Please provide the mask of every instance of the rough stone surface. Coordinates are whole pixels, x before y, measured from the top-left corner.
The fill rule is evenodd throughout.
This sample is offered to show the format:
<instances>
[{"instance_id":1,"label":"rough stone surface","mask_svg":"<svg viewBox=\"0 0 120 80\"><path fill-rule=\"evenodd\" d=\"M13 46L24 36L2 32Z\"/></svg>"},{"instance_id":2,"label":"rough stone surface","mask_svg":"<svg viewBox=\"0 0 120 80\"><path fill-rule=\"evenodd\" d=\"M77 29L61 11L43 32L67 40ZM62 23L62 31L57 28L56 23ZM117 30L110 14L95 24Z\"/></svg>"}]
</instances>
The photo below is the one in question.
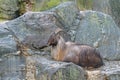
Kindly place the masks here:
<instances>
[{"instance_id":1,"label":"rough stone surface","mask_svg":"<svg viewBox=\"0 0 120 80\"><path fill-rule=\"evenodd\" d=\"M45 46L50 35L54 30L55 32L55 29L59 27L63 28L65 26L61 26L63 25L59 22L55 16L55 13L53 12L29 12L20 17L14 20L12 20L8 22L1 24L0 25L1 37L0 37L1 42L0 46L1 46L0 50L2 54L5 53L16 51L16 42L15 44L13 37L12 39L11 33L4 29L5 28L9 28L17 35L20 40L20 41L24 41L22 42L27 45L32 49L39 49L39 47L44 46ZM64 35L66 39L67 40L69 39L69 35L67 35L67 33ZM4 37L3 35L4 33Z\"/></svg>"},{"instance_id":2,"label":"rough stone surface","mask_svg":"<svg viewBox=\"0 0 120 80\"><path fill-rule=\"evenodd\" d=\"M0 80L21 80L25 79L25 60L22 56L18 56L10 54L11 55L5 55L1 57L3 58L0 58L1 59L0 64Z\"/></svg>"},{"instance_id":3,"label":"rough stone surface","mask_svg":"<svg viewBox=\"0 0 120 80\"><path fill-rule=\"evenodd\" d=\"M86 70L72 63L60 62L55 61L51 60L51 58L48 59L44 57L39 55L35 55L24 57L13 54L9 54L11 55L6 55L1 58L0 62L0 66L3 66L0 69L0 79L3 80L25 80L23 79L30 80L63 80L119 80L120 78L120 61L105 61L105 65L99 68L90 70Z\"/></svg>"},{"instance_id":4,"label":"rough stone surface","mask_svg":"<svg viewBox=\"0 0 120 80\"><path fill-rule=\"evenodd\" d=\"M12 19L18 17L18 13L19 7L18 2L19 4L19 0L0 0L0 19Z\"/></svg>"},{"instance_id":5,"label":"rough stone surface","mask_svg":"<svg viewBox=\"0 0 120 80\"><path fill-rule=\"evenodd\" d=\"M120 16L120 8L119 3L120 5L120 0L114 1L116 0L93 0L93 10L99 11L107 14L111 15L112 17L115 21L119 28L120 26L120 17L117 16Z\"/></svg>"},{"instance_id":6,"label":"rough stone surface","mask_svg":"<svg viewBox=\"0 0 120 80\"><path fill-rule=\"evenodd\" d=\"M1 48L0 52L3 54L4 53L12 52L16 51L16 44L14 40L14 38L12 38L11 32L10 32L3 28L8 28L12 30L20 40L21 41L26 45L30 47L28 48L35 49L40 49L38 48L46 45L47 45L47 41L52 32L54 32L56 28L60 27L59 26L59 23L55 17L54 18L54 13L52 12L29 12L20 17L14 20L12 20L8 22L1 24L0 25L0 37L1 45L0 43ZM66 34L66 38L67 40L69 36L68 36L66 32L65 36Z\"/></svg>"},{"instance_id":7,"label":"rough stone surface","mask_svg":"<svg viewBox=\"0 0 120 80\"><path fill-rule=\"evenodd\" d=\"M117 24L120 29L120 17L117 16L120 16L120 8L119 3L120 5L120 0L116 1L112 0L109 0L110 5L111 9L110 7L111 11L111 15Z\"/></svg>"},{"instance_id":8,"label":"rough stone surface","mask_svg":"<svg viewBox=\"0 0 120 80\"><path fill-rule=\"evenodd\" d=\"M78 28L77 29L76 37L75 41L80 43L83 44L87 44L95 47L99 49L100 52L104 59L111 60L120 60L120 33L119 29L116 25L111 17L105 14L99 12L93 11L81 11L80 14L80 16L83 16L80 22L80 24Z\"/></svg>"},{"instance_id":9,"label":"rough stone surface","mask_svg":"<svg viewBox=\"0 0 120 80\"><path fill-rule=\"evenodd\" d=\"M119 80L120 78L120 66L119 68L120 64L120 61L105 61L105 66L104 66L100 68L95 70L91 70L90 72L90 70L86 70L87 74L88 72L88 76L87 80Z\"/></svg>"},{"instance_id":10,"label":"rough stone surface","mask_svg":"<svg viewBox=\"0 0 120 80\"><path fill-rule=\"evenodd\" d=\"M26 59L26 66L25 71L26 69L26 75L25 80L36 80L36 64L35 66L36 62L31 56L27 56Z\"/></svg>"},{"instance_id":11,"label":"rough stone surface","mask_svg":"<svg viewBox=\"0 0 120 80\"><path fill-rule=\"evenodd\" d=\"M75 38L75 31L80 22L78 15L79 14L79 10L74 2L66 2L62 4L61 4L54 8L49 11L51 11L56 13L56 15L55 15L57 19L61 24L62 26L68 33L69 34L71 35L71 40L73 41Z\"/></svg>"},{"instance_id":12,"label":"rough stone surface","mask_svg":"<svg viewBox=\"0 0 120 80\"><path fill-rule=\"evenodd\" d=\"M120 60L120 33L119 29L114 22L110 16L102 13L101 12L91 11L80 11L80 14L76 6L70 2L61 5L49 11L43 12L29 12L18 18L14 20L13 20L3 23L0 24L0 76L0 80L22 80L26 79L39 80L120 80L120 76L119 71L120 67L120 61L104 61L105 65L97 69L91 70L86 70L72 63L59 62L51 60L50 56L48 51L44 52L38 51L41 46L45 46L48 39L51 33L51 32L55 31L55 29L59 27L65 30L66 32L65 38L69 37L67 33L69 33L73 38L74 36L73 40L82 44L88 44L95 47L99 49L100 52L104 59L111 60ZM14 54L9 53L17 51L16 48L16 43L10 32L4 28L8 28L12 30L17 36L25 45L29 46L30 49L34 49L34 50L30 56L25 57ZM28 49L28 53L32 51L31 50L29 51ZM67 6L69 7L71 8L67 8ZM48 59L45 58L47 57Z\"/></svg>"},{"instance_id":13,"label":"rough stone surface","mask_svg":"<svg viewBox=\"0 0 120 80\"><path fill-rule=\"evenodd\" d=\"M59 62L48 60L44 58L40 57L37 57L36 60L37 64L38 74L35 75L37 75L37 79L35 80L86 80L86 72L83 70L84 69L74 64L70 63Z\"/></svg>"},{"instance_id":14,"label":"rough stone surface","mask_svg":"<svg viewBox=\"0 0 120 80\"><path fill-rule=\"evenodd\" d=\"M119 80L120 78L120 61L107 61L109 62L104 62L107 63L104 65L106 66L102 68L101 74L105 76L106 79L111 80Z\"/></svg>"},{"instance_id":15,"label":"rough stone surface","mask_svg":"<svg viewBox=\"0 0 120 80\"><path fill-rule=\"evenodd\" d=\"M66 27L74 27L72 25L75 21L74 22L75 18L76 20L77 14L79 11L79 10L76 5L75 3L71 2L66 2L62 4L61 4L54 8L49 11L51 11L55 12L57 16L58 19L63 23L65 24L62 24Z\"/></svg>"},{"instance_id":16,"label":"rough stone surface","mask_svg":"<svg viewBox=\"0 0 120 80\"><path fill-rule=\"evenodd\" d=\"M0 24L0 55L3 55L4 53L8 53L16 51L16 44L13 39L11 35L8 34L10 34L7 30L3 29L6 28L7 25L4 23L2 24Z\"/></svg>"}]
</instances>

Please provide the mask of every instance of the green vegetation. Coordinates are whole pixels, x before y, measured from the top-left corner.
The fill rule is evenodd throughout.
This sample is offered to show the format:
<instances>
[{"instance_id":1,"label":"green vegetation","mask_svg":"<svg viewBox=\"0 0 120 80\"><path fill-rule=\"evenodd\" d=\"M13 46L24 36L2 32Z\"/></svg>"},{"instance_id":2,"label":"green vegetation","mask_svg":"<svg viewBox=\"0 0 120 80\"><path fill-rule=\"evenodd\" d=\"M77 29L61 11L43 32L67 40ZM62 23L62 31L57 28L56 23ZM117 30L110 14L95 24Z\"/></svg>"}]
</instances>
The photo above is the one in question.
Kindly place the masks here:
<instances>
[{"instance_id":1,"label":"green vegetation","mask_svg":"<svg viewBox=\"0 0 120 80\"><path fill-rule=\"evenodd\" d=\"M92 9L93 4L93 0L76 0L76 2L80 10Z\"/></svg>"},{"instance_id":2,"label":"green vegetation","mask_svg":"<svg viewBox=\"0 0 120 80\"><path fill-rule=\"evenodd\" d=\"M64 2L71 1L75 2L80 10L83 10L92 9L93 4L93 0L24 0L26 1L22 0L15 0L12 2L9 0L0 0L0 5L1 3L0 10L0 20L1 18L6 19L12 19L21 15L28 11L43 11L48 10ZM4 2L4 6L3 4Z\"/></svg>"},{"instance_id":3,"label":"green vegetation","mask_svg":"<svg viewBox=\"0 0 120 80\"><path fill-rule=\"evenodd\" d=\"M77 5L80 10L92 9L93 1L94 0L45 0L41 1L41 2L36 0L35 5L34 11L41 11L48 10L58 5L63 2L69 1L73 1L76 2Z\"/></svg>"},{"instance_id":4,"label":"green vegetation","mask_svg":"<svg viewBox=\"0 0 120 80\"><path fill-rule=\"evenodd\" d=\"M58 5L63 2L70 1L68 0L44 0L40 2L40 3L36 1L35 8L34 12L35 11L41 11L48 10Z\"/></svg>"},{"instance_id":5,"label":"green vegetation","mask_svg":"<svg viewBox=\"0 0 120 80\"><path fill-rule=\"evenodd\" d=\"M7 20L3 19L0 19L0 23L1 23Z\"/></svg>"}]
</instances>

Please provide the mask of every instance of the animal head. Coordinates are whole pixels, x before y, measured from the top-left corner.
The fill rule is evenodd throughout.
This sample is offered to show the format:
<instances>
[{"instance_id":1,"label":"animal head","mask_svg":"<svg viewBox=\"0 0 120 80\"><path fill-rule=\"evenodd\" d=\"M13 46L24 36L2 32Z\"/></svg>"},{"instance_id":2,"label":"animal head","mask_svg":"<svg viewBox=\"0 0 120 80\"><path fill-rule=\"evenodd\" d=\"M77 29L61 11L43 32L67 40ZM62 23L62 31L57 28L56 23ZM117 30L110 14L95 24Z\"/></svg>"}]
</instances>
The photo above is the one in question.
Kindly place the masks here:
<instances>
[{"instance_id":1,"label":"animal head","mask_svg":"<svg viewBox=\"0 0 120 80\"><path fill-rule=\"evenodd\" d=\"M50 46L56 46L58 42L58 41L60 38L60 32L63 31L62 29L58 28L55 30L56 31L52 33L48 40L47 44Z\"/></svg>"}]
</instances>

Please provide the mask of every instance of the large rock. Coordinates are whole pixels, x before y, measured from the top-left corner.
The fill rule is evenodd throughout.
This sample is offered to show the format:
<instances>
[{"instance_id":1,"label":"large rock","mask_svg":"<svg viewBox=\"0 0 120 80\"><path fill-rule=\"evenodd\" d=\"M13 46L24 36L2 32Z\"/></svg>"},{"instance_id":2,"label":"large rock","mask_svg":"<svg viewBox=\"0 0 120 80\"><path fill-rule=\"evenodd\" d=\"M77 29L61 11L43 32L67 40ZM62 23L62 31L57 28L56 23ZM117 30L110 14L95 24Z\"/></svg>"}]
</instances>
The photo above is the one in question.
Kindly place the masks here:
<instances>
[{"instance_id":1,"label":"large rock","mask_svg":"<svg viewBox=\"0 0 120 80\"><path fill-rule=\"evenodd\" d=\"M93 10L100 11L105 13L111 15L119 27L120 27L120 17L117 16L120 16L120 8L119 3L120 5L120 0L114 1L116 0L93 0Z\"/></svg>"},{"instance_id":2,"label":"large rock","mask_svg":"<svg viewBox=\"0 0 120 80\"><path fill-rule=\"evenodd\" d=\"M25 79L25 58L21 56L11 55L4 55L4 57L0 58L0 80L21 80Z\"/></svg>"},{"instance_id":3,"label":"large rock","mask_svg":"<svg viewBox=\"0 0 120 80\"><path fill-rule=\"evenodd\" d=\"M75 3L73 2L63 2L65 3L61 4L54 8L49 11L51 11L56 13L56 15L55 15L57 19L61 24L61 25L71 36L71 37L72 42L75 38L75 29L76 31L78 24L79 26L80 21L78 16L79 12L79 10Z\"/></svg>"},{"instance_id":4,"label":"large rock","mask_svg":"<svg viewBox=\"0 0 120 80\"><path fill-rule=\"evenodd\" d=\"M16 44L9 32L4 29L7 25L4 23L2 24L0 24L0 55L3 55L5 53L10 53L16 51Z\"/></svg>"},{"instance_id":5,"label":"large rock","mask_svg":"<svg viewBox=\"0 0 120 80\"><path fill-rule=\"evenodd\" d=\"M48 39L52 32L54 32L56 28L61 27L59 22L57 20L55 16L54 18L54 13L52 12L29 12L20 17L14 20L12 20L8 22L1 24L0 25L0 40L1 42L0 47L0 51L2 54L7 53L13 52L16 51L16 44L14 40L11 35L12 35L11 32L7 31L5 28L11 29L20 40L21 41L26 45L29 46L30 49L39 49L39 47L46 46L47 44ZM69 37L66 33L65 35L63 35L67 38L66 39Z\"/></svg>"},{"instance_id":6,"label":"large rock","mask_svg":"<svg viewBox=\"0 0 120 80\"><path fill-rule=\"evenodd\" d=\"M105 68L104 66L101 70L101 75L104 75L104 79L105 78L109 80L119 80L120 78L120 61L108 61L110 62L105 62Z\"/></svg>"},{"instance_id":7,"label":"large rock","mask_svg":"<svg viewBox=\"0 0 120 80\"><path fill-rule=\"evenodd\" d=\"M84 44L88 44L95 47L99 49L100 52L104 58L104 59L111 60L120 60L120 31L111 17L105 14L99 12L93 11L81 11L80 14L81 18L82 16L79 27L77 29L76 40L74 41L79 42Z\"/></svg>"},{"instance_id":8,"label":"large rock","mask_svg":"<svg viewBox=\"0 0 120 80\"><path fill-rule=\"evenodd\" d=\"M46 53L47 52L39 52L38 50L39 55L37 55L35 49L39 49L41 46L45 46L50 35L55 29L59 27L63 29L68 32L75 41L80 43L87 44L91 45L99 49L99 50L104 58L105 59L109 60L120 60L120 55L119 57L120 51L120 34L119 29L115 24L111 17L107 15L100 12L90 11L83 11L79 12L77 8L74 4L74 3L69 2L67 3L61 4L61 5L49 11L45 12L29 12L18 18L14 20L4 23L0 24L0 57L0 79L5 80L19 80L23 79L30 80L43 80L43 79L47 80L51 79L56 80L54 79L61 80L71 79L74 80L102 80L106 79L110 80L114 79L115 80L120 80L119 77L119 61L118 62L118 63L109 62L105 62L105 66L100 68L101 69L97 69L98 71L92 70L94 71L84 71L84 69L72 63L68 63L62 62L52 61L51 59L47 59L43 57ZM6 54L8 53L17 51L16 48L16 43L13 38L11 32L8 31L4 28L8 28L11 29L20 40L21 41L31 49L35 50L32 55L32 56L23 57L12 54ZM67 33L65 37L68 37ZM40 54L43 54L41 58ZM72 29L73 33L70 32ZM48 58L50 57L47 53Z\"/></svg>"},{"instance_id":9,"label":"large rock","mask_svg":"<svg viewBox=\"0 0 120 80\"><path fill-rule=\"evenodd\" d=\"M112 14L111 15L117 24L120 29L120 17L117 16L120 16L120 8L119 3L120 5L120 0L116 1L112 0L109 0L110 7L111 11L112 12L108 14Z\"/></svg>"},{"instance_id":10,"label":"large rock","mask_svg":"<svg viewBox=\"0 0 120 80\"><path fill-rule=\"evenodd\" d=\"M76 65L72 63L67 63L54 61L48 60L44 58L40 57L38 57L35 59L37 64L36 63L37 67L38 73L36 74L37 78L36 80L86 80L86 75L87 75L83 68L81 68L81 67Z\"/></svg>"},{"instance_id":11,"label":"large rock","mask_svg":"<svg viewBox=\"0 0 120 80\"><path fill-rule=\"evenodd\" d=\"M25 80L23 79L30 80L56 80L54 79L59 80L86 80L86 75L87 75L83 68L80 67L72 63L59 62L50 60L51 59L47 59L38 55L26 56L28 57L17 56L13 54L12 55L8 55L3 57L0 62L1 63L0 66L3 66L0 69L0 79L3 80Z\"/></svg>"},{"instance_id":12,"label":"large rock","mask_svg":"<svg viewBox=\"0 0 120 80\"><path fill-rule=\"evenodd\" d=\"M0 19L12 19L18 17L19 13L18 14L19 6L19 0L0 0Z\"/></svg>"},{"instance_id":13,"label":"large rock","mask_svg":"<svg viewBox=\"0 0 120 80\"><path fill-rule=\"evenodd\" d=\"M73 22L72 18L74 18L76 14L77 10L77 8L76 8L74 3L70 2L64 4L65 7L62 7L62 5L57 9L55 10L58 10L59 13L61 10L62 15L64 13L67 15L68 14L64 12L66 11L67 9L70 13L71 16L72 14L73 16L70 17L71 21L69 22L67 24L67 20L69 19L69 16L67 16L60 21L64 20L62 21L64 22L65 20L65 23L66 25L61 25L63 24L58 20L58 16L57 18L55 12L29 12L18 18L2 24L0 24L0 32L1 38L0 36L1 40L0 38L1 43L0 46L1 46L0 50L2 54L5 53L13 52L16 51L16 44L14 40L11 35L11 32L9 32L3 28L8 28L12 30L18 37L21 40L19 41L23 41L23 43L27 45L32 49L34 48L35 49L39 49L39 47L47 45L48 44L46 44L49 37L52 32L56 30L55 29L59 27L63 29L65 29L63 28L69 23L70 26L72 21ZM64 37L65 35L66 40L69 39L69 35L65 34ZM72 11L70 12L70 7L69 9L70 5L72 9L75 9L75 11ZM65 10L62 12L62 9L66 9ZM65 15L62 16L65 17ZM68 5L68 9L67 8ZM74 13L74 15L73 14L72 13ZM4 33L4 37L3 35ZM72 5L74 6L71 6Z\"/></svg>"},{"instance_id":14,"label":"large rock","mask_svg":"<svg viewBox=\"0 0 120 80\"><path fill-rule=\"evenodd\" d=\"M13 54L9 55L7 55L1 58L0 61L0 66L3 66L0 69L0 79L3 80L25 80L23 79L30 80L120 80L120 61L105 61L105 65L97 69L90 70L86 70L81 67L74 64L73 63L59 62L51 60L50 58L48 59L42 56L38 55L26 56L28 57L17 56Z\"/></svg>"},{"instance_id":15,"label":"large rock","mask_svg":"<svg viewBox=\"0 0 120 80\"><path fill-rule=\"evenodd\" d=\"M8 31L3 28L8 28L12 30L20 40L21 41L26 44L32 48L34 47L30 46L34 43L37 45L33 45L37 47L40 42L39 43L40 39L43 39L42 45L45 45L47 42L47 38L45 41L44 37L49 38L49 37L51 33L52 32L56 29L54 28L58 28L57 27L54 22L55 22L55 18L53 17L53 13L34 13L30 12L32 13L27 13L19 18L16 19L6 23L0 25L2 26L0 28L1 32L1 42L0 46L2 47L0 51L1 51L1 53L12 51L16 50L16 46L15 46L16 44L14 40L11 35L11 32ZM37 40L37 44L36 42Z\"/></svg>"},{"instance_id":16,"label":"large rock","mask_svg":"<svg viewBox=\"0 0 120 80\"><path fill-rule=\"evenodd\" d=\"M71 25L75 22L77 15L77 14L79 11L79 10L74 2L63 2L65 3L61 4L54 8L49 11L52 11L56 13L56 18L57 16L58 20L62 21L60 22L63 23L64 27L74 27Z\"/></svg>"},{"instance_id":17,"label":"large rock","mask_svg":"<svg viewBox=\"0 0 120 80\"><path fill-rule=\"evenodd\" d=\"M109 62L105 62L105 66L95 70L90 71L88 70L85 71L88 73L88 77L87 80L119 80L120 78L120 66L119 68L120 64L120 61L107 61Z\"/></svg>"}]
</instances>

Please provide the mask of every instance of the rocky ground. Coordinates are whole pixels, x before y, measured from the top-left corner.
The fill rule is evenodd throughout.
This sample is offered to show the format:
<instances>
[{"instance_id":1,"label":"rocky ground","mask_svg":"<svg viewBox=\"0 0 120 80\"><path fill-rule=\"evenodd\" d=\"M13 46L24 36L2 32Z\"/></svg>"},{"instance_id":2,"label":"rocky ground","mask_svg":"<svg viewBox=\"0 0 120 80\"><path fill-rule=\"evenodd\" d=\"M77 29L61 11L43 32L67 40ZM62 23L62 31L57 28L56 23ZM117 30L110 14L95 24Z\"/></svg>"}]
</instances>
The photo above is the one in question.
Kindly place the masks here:
<instances>
[{"instance_id":1,"label":"rocky ground","mask_svg":"<svg viewBox=\"0 0 120 80\"><path fill-rule=\"evenodd\" d=\"M111 16L108 15L100 12L94 11L81 11L77 8L75 4L71 2L66 2L48 11L40 12L28 12L16 19L12 20L2 23L0 23L0 79L3 80L25 80L23 79L31 80L29 79L36 80L120 80L119 68L120 62L120 32L119 28L115 23ZM50 59L50 49L49 47L41 50L40 47L45 46L47 45L47 41L52 32L54 32L57 27L58 29L58 27L62 29L67 33L62 34L66 41L70 40L71 41L77 42L83 44L87 44L92 46L99 50L101 54L103 57L105 65L102 67L98 69L92 70L86 70L72 63L58 62ZM30 53L31 56L22 56L18 55L18 52L22 49L18 48L18 44L14 39L12 35L13 35L13 33L17 36L20 42L28 48L27 53ZM10 30L12 31L10 31L6 30L6 28Z\"/></svg>"}]
</instances>

